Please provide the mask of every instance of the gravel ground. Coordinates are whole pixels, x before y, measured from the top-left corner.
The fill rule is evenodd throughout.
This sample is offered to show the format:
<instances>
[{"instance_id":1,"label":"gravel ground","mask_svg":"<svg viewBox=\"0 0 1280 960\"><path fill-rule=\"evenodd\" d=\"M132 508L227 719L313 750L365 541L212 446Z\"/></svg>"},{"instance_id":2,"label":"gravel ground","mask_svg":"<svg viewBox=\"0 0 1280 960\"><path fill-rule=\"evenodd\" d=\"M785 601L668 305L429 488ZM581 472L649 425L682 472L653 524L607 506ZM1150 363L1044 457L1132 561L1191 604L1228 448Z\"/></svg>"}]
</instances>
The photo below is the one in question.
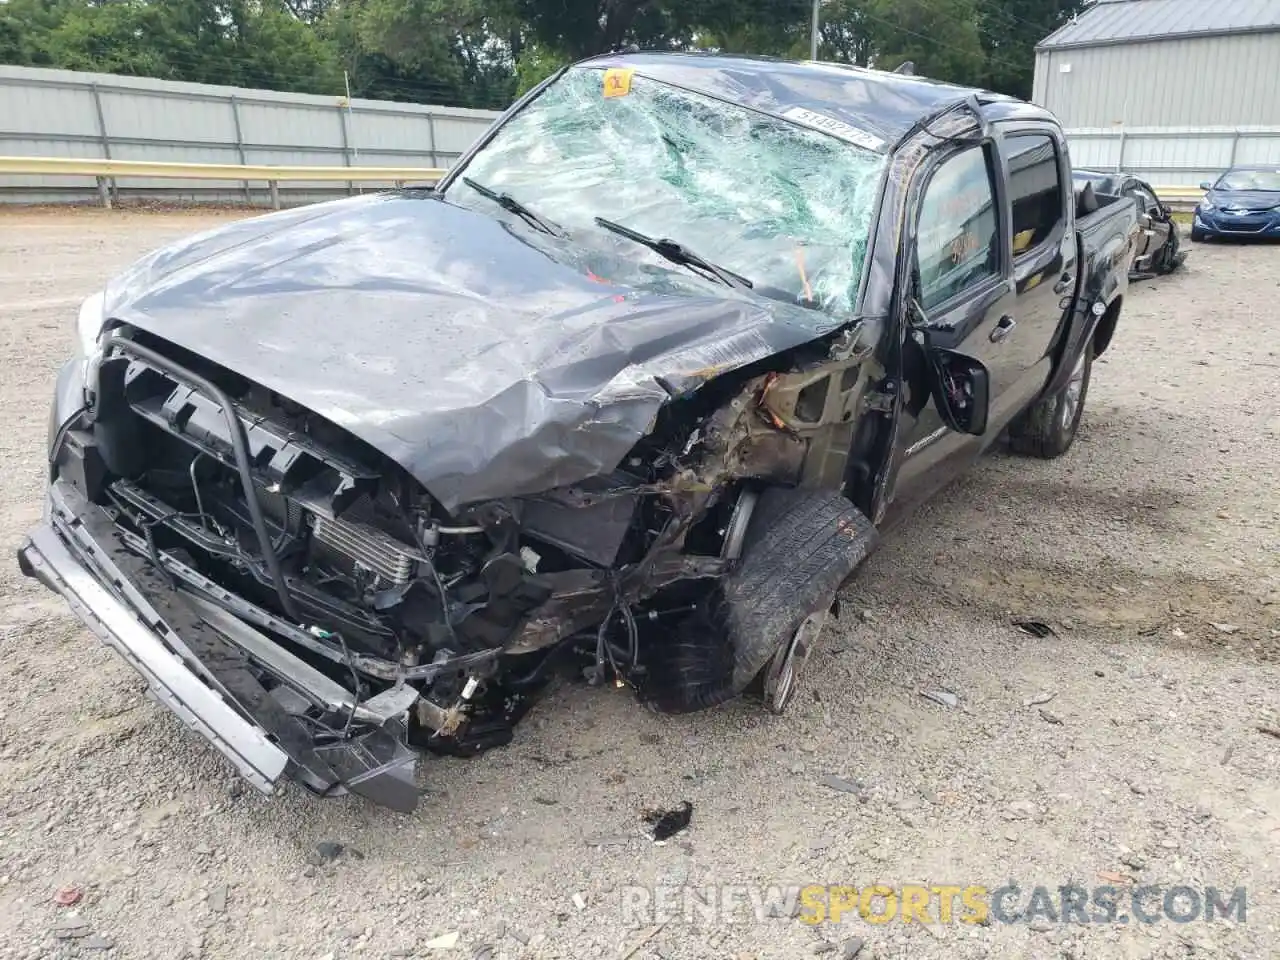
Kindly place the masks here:
<instances>
[{"instance_id":1,"label":"gravel ground","mask_svg":"<svg viewBox=\"0 0 1280 960\"><path fill-rule=\"evenodd\" d=\"M0 958L109 955L121 957L623 957L640 934L652 934L633 957L748 958L844 957L861 937L861 958L1275 958L1280 935L1280 739L1266 733L1280 704L1280 347L1280 248L1200 245L1181 274L1134 289L1113 349L1097 367L1079 442L1060 462L1039 462L997 453L894 532L844 593L844 615L811 665L794 714L775 720L742 703L687 719L653 716L616 691L557 688L520 727L514 745L471 761L428 759L420 769L430 793L414 816L391 815L356 800L321 802L290 786L271 800L240 790L227 764L140 694L140 680L7 560L0 568ZM47 405L56 366L69 348L77 302L139 253L236 214L83 211L0 213L0 450L7 478L0 492L0 547L8 558L40 511ZM655 932L630 885L915 883L1000 886L1014 879L1021 887L1129 883L1248 889L1247 922L936 924L806 923L780 918L676 916ZM692 828L662 847L639 836L638 809L687 799L695 805ZM1041 640L1010 626L1017 616L1049 622L1057 632ZM71 884L84 890L76 907L56 906L55 892ZM933 689L955 694L955 707L920 696ZM319 843L346 845L333 860L318 855ZM429 945L457 933L453 950Z\"/></svg>"}]
</instances>

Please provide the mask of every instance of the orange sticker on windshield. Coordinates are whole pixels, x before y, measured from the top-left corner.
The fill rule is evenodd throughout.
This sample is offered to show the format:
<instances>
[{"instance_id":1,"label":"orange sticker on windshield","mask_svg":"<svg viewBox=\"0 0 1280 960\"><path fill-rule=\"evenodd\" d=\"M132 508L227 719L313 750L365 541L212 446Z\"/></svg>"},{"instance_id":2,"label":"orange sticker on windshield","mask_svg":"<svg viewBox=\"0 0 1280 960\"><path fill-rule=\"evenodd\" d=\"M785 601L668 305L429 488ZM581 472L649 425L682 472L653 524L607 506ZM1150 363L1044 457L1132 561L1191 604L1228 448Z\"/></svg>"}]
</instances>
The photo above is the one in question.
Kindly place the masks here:
<instances>
[{"instance_id":1,"label":"orange sticker on windshield","mask_svg":"<svg viewBox=\"0 0 1280 960\"><path fill-rule=\"evenodd\" d=\"M630 94L633 69L612 68L605 71L603 82L603 95L607 98L626 96Z\"/></svg>"}]
</instances>

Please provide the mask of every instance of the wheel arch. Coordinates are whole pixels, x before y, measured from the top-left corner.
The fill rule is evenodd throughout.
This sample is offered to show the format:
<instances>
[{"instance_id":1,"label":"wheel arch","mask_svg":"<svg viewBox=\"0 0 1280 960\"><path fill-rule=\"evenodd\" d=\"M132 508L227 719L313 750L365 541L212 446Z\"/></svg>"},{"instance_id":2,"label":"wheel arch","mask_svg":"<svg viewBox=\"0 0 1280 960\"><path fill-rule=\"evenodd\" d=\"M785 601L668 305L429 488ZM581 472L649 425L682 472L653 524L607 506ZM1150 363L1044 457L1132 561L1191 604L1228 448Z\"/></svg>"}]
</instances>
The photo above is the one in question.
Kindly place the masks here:
<instances>
[{"instance_id":1,"label":"wheel arch","mask_svg":"<svg viewBox=\"0 0 1280 960\"><path fill-rule=\"evenodd\" d=\"M1104 353L1111 343L1117 328L1124 297L1123 294L1111 302L1095 328L1092 338L1094 347L1094 358L1100 357Z\"/></svg>"}]
</instances>

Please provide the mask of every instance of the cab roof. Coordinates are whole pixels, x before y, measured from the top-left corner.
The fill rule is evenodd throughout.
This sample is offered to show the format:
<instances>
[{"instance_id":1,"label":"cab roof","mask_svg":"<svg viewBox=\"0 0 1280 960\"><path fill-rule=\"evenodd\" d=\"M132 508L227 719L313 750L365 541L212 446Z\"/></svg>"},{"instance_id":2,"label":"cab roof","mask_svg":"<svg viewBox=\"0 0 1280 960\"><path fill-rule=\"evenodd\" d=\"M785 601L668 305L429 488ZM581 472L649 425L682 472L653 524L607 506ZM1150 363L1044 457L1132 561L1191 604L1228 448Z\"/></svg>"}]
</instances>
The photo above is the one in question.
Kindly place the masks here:
<instances>
[{"instance_id":1,"label":"cab roof","mask_svg":"<svg viewBox=\"0 0 1280 960\"><path fill-rule=\"evenodd\" d=\"M1053 120L1052 114L1041 108L1000 94L911 76L834 63L701 53L642 52L605 54L581 62L576 66L601 69L618 68L635 70L635 74L777 116L799 107L871 134L893 146L919 122L975 96L988 122L1016 119Z\"/></svg>"}]
</instances>

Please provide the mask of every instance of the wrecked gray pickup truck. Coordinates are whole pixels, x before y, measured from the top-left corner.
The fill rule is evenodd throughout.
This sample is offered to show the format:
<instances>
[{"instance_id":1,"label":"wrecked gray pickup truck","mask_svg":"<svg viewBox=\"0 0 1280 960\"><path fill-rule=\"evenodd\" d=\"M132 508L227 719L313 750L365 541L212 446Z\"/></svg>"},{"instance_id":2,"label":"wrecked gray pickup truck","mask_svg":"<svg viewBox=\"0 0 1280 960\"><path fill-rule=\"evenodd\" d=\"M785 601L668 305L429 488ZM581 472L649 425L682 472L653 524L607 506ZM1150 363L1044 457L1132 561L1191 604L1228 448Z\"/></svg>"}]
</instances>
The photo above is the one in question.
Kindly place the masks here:
<instances>
[{"instance_id":1,"label":"wrecked gray pickup truck","mask_svg":"<svg viewBox=\"0 0 1280 960\"><path fill-rule=\"evenodd\" d=\"M1015 448L1046 457L1065 452L1080 422L1092 361L1111 341L1125 287L1134 223L1130 204L1079 214L1060 127L1042 110L999 96L854 68L706 56L637 54L602 57L566 69L511 108L435 189L360 197L238 222L160 250L129 269L81 307L76 357L59 372L49 434L50 483L45 519L19 551L22 569L62 595L86 625L144 676L152 692L265 792L286 775L326 797L354 792L399 810L416 804L415 748L466 756L502 743L545 680L564 665L669 711L696 710L751 692L780 712L842 583L874 546L877 531L1008 433Z\"/></svg>"}]
</instances>

